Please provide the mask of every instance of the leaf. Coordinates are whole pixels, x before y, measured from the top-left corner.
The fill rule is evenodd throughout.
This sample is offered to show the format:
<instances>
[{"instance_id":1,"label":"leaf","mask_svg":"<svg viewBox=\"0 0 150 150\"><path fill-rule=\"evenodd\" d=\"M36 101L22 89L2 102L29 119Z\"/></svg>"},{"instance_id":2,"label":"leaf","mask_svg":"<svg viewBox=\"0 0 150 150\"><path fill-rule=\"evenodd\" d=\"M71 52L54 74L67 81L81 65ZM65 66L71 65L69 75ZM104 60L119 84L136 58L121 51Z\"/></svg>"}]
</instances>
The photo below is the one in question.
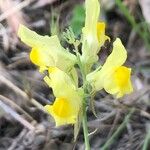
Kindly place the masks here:
<instances>
[{"instance_id":1,"label":"leaf","mask_svg":"<svg viewBox=\"0 0 150 150\"><path fill-rule=\"evenodd\" d=\"M82 107L81 107L79 112L78 115L78 119L76 123L74 125L74 141L76 141L78 135L80 130L82 119L82 115L83 117L82 112Z\"/></svg>"},{"instance_id":2,"label":"leaf","mask_svg":"<svg viewBox=\"0 0 150 150\"><path fill-rule=\"evenodd\" d=\"M81 5L76 5L73 11L73 15L71 21L70 20L70 25L74 32L77 37L81 32L82 29L84 25L85 17L85 10L83 6Z\"/></svg>"},{"instance_id":3,"label":"leaf","mask_svg":"<svg viewBox=\"0 0 150 150\"><path fill-rule=\"evenodd\" d=\"M90 105L92 112L97 119L97 115L95 110L94 101L94 96L96 95L92 95L90 102Z\"/></svg>"}]
</instances>

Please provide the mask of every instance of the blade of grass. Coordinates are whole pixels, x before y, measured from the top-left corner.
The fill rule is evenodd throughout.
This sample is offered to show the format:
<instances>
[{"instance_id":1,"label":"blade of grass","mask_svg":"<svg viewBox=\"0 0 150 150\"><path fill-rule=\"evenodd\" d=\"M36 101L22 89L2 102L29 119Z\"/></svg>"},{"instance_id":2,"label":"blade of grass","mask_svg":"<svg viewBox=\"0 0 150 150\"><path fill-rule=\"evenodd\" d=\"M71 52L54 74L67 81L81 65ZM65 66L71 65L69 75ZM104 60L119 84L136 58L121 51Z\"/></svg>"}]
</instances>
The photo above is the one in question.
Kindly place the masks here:
<instances>
[{"instance_id":1,"label":"blade of grass","mask_svg":"<svg viewBox=\"0 0 150 150\"><path fill-rule=\"evenodd\" d=\"M112 145L119 136L126 126L130 119L135 110L135 108L132 108L128 114L125 118L123 122L119 127L114 133L106 142L103 146L103 147L99 149L103 150L108 150L110 145Z\"/></svg>"},{"instance_id":2,"label":"blade of grass","mask_svg":"<svg viewBox=\"0 0 150 150\"><path fill-rule=\"evenodd\" d=\"M145 138L142 150L148 150L148 149L150 142L150 128L148 128L148 132Z\"/></svg>"}]
</instances>

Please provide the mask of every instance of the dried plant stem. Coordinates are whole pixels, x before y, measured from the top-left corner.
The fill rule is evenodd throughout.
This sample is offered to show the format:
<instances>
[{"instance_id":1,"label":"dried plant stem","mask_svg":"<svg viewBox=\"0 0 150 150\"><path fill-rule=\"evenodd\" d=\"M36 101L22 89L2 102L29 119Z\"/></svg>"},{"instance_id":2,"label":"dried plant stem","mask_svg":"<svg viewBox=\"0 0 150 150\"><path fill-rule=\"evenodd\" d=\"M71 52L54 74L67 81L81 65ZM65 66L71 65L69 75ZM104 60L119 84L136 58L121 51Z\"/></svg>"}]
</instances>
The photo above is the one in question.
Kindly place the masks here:
<instances>
[{"instance_id":1,"label":"dried plant stem","mask_svg":"<svg viewBox=\"0 0 150 150\"><path fill-rule=\"evenodd\" d=\"M29 97L24 91L19 88L9 80L3 76L1 74L0 76L0 83L3 83L4 84L11 89L13 90L11 91L13 91L22 97L22 99L26 100L26 101L30 102L38 108L46 113L47 113L44 108L39 102L32 98L30 100Z\"/></svg>"},{"instance_id":2,"label":"dried plant stem","mask_svg":"<svg viewBox=\"0 0 150 150\"><path fill-rule=\"evenodd\" d=\"M13 108L17 110L15 111L18 111L25 115L28 120L30 121L34 121L36 124L36 120L34 120L32 116L31 116L19 106L15 103L14 104L13 100L10 99L1 95L0 96L1 101L2 101Z\"/></svg>"},{"instance_id":3,"label":"dried plant stem","mask_svg":"<svg viewBox=\"0 0 150 150\"><path fill-rule=\"evenodd\" d=\"M25 128L21 131L21 132L16 139L15 138L12 144L8 149L9 150L14 150L20 140L26 135L28 130Z\"/></svg>"},{"instance_id":4,"label":"dried plant stem","mask_svg":"<svg viewBox=\"0 0 150 150\"><path fill-rule=\"evenodd\" d=\"M7 113L8 113L13 117L24 126L30 130L35 130L35 127L30 123L22 117L16 112L11 108L0 100L0 107Z\"/></svg>"},{"instance_id":5,"label":"dried plant stem","mask_svg":"<svg viewBox=\"0 0 150 150\"><path fill-rule=\"evenodd\" d=\"M2 21L13 14L14 13L15 13L25 7L29 5L32 1L33 0L26 0L20 3L14 7L13 7L10 9L6 11L0 15L0 23ZM0 6L4 4L2 3L5 1L1 0L0 2Z\"/></svg>"}]
</instances>

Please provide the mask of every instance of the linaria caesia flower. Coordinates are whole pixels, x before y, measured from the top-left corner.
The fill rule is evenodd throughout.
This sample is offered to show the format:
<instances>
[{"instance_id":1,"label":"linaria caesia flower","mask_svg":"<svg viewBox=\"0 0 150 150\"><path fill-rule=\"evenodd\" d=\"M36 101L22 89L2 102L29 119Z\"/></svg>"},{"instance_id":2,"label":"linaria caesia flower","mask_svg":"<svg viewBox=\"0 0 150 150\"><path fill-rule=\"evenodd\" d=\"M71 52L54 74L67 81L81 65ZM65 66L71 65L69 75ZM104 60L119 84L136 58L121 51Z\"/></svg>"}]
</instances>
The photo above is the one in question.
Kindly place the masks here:
<instances>
[{"instance_id":1,"label":"linaria caesia flower","mask_svg":"<svg viewBox=\"0 0 150 150\"><path fill-rule=\"evenodd\" d=\"M44 79L47 84L51 87L56 98L53 104L54 105L46 105L45 108L53 117L55 119L56 125L57 126L68 124L73 124L77 122L78 115L80 108L81 106L82 108L82 92L78 89L76 87L69 76L66 73L55 67L51 67L47 70L49 71L49 76L46 76Z\"/></svg>"},{"instance_id":2,"label":"linaria caesia flower","mask_svg":"<svg viewBox=\"0 0 150 150\"><path fill-rule=\"evenodd\" d=\"M118 98L122 97L123 95L131 93L133 90L131 82L131 68L128 68L124 66L123 65L127 58L127 54L126 50L122 44L121 40L118 37L113 44L113 50L111 54L108 57L106 61L102 67L101 70L97 70L87 75L87 79L90 84L92 85L93 89L93 90L98 91L104 88L106 91L107 92L111 94L115 94L117 97Z\"/></svg>"},{"instance_id":3,"label":"linaria caesia flower","mask_svg":"<svg viewBox=\"0 0 150 150\"><path fill-rule=\"evenodd\" d=\"M43 36L39 35L35 32L29 29L23 25L20 25L18 33L19 36L23 42L32 48L31 52L30 53L30 57L31 61L36 65L39 66L41 71L45 70L48 67L57 67L66 72L70 71L73 67L76 62L76 56L72 54L61 46L60 42L57 36L58 35L50 36Z\"/></svg>"}]
</instances>

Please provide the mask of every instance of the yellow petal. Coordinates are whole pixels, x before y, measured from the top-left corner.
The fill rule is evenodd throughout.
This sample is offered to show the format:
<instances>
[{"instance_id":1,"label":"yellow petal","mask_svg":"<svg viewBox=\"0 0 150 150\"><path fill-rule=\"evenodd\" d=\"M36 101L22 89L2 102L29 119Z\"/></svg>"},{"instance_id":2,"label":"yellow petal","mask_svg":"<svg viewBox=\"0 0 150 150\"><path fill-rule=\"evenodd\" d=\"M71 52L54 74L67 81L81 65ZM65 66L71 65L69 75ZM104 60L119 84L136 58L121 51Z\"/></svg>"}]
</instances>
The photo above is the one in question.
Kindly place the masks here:
<instances>
[{"instance_id":1,"label":"yellow petal","mask_svg":"<svg viewBox=\"0 0 150 150\"><path fill-rule=\"evenodd\" d=\"M53 59L49 59L51 58L51 56L47 56L47 52L46 54L44 50L43 53L40 49L36 48L32 48L30 55L30 59L32 62L33 63L39 66L55 66L55 61L54 63Z\"/></svg>"},{"instance_id":2,"label":"yellow petal","mask_svg":"<svg viewBox=\"0 0 150 150\"><path fill-rule=\"evenodd\" d=\"M87 34L93 34L91 35L96 37L97 35L97 27L96 29L98 18L99 18L100 6L99 1L97 0L86 0L85 2L86 12L85 25L85 29Z\"/></svg>"},{"instance_id":3,"label":"yellow petal","mask_svg":"<svg viewBox=\"0 0 150 150\"><path fill-rule=\"evenodd\" d=\"M78 87L78 75L77 75L77 72L76 69L74 67L69 71L68 72L67 75L69 75L69 78L71 78L69 80L71 79L73 84L74 83L75 86ZM62 74L65 74L59 68L56 67L49 67L47 70L48 70L49 74L56 73L56 74L59 74L61 72ZM58 71L58 72L57 71ZM57 72L57 73L56 72ZM65 79L65 78L64 78ZM67 80L67 79L66 80Z\"/></svg>"},{"instance_id":4,"label":"yellow petal","mask_svg":"<svg viewBox=\"0 0 150 150\"><path fill-rule=\"evenodd\" d=\"M89 65L87 68L88 71L89 69L93 63L93 62L97 61L98 57L97 58L97 53L99 49L99 44L97 36L97 23L99 16L100 8L99 1L97 0L86 0L85 2L86 12L85 25L82 31L83 31L83 40L82 51L82 55L81 59L83 63Z\"/></svg>"},{"instance_id":5,"label":"yellow petal","mask_svg":"<svg viewBox=\"0 0 150 150\"><path fill-rule=\"evenodd\" d=\"M116 69L115 68L114 74L114 78L115 82L118 86L122 88L125 87L125 86L129 80L130 78L131 73L131 69L123 66L120 67Z\"/></svg>"},{"instance_id":6,"label":"yellow petal","mask_svg":"<svg viewBox=\"0 0 150 150\"><path fill-rule=\"evenodd\" d=\"M39 35L35 32L22 25L20 25L19 29L18 34L22 41L32 48L32 50L30 56L32 62L40 67L44 65L47 66L56 66L61 69L65 71L68 70L70 70L72 67L76 62L76 56L70 53L62 47L58 38L56 35L50 37L48 36L43 36Z\"/></svg>"},{"instance_id":7,"label":"yellow petal","mask_svg":"<svg viewBox=\"0 0 150 150\"><path fill-rule=\"evenodd\" d=\"M68 118L66 117L72 116L73 112L74 114L73 110L73 106L71 106L71 105L67 99L63 98L58 98L54 101L56 102L53 104L53 110L56 115L63 118Z\"/></svg>"},{"instance_id":8,"label":"yellow petal","mask_svg":"<svg viewBox=\"0 0 150 150\"><path fill-rule=\"evenodd\" d=\"M106 40L110 40L110 38L109 37L105 35L105 23L103 22L98 22L97 25L97 35L99 43L99 47L100 47L104 44Z\"/></svg>"},{"instance_id":9,"label":"yellow petal","mask_svg":"<svg viewBox=\"0 0 150 150\"><path fill-rule=\"evenodd\" d=\"M113 77L114 77L114 81L119 90L118 94L117 95L118 98L124 95L125 94L131 93L133 90L131 82L131 68L128 68L124 66L122 66L120 67L116 69L115 69Z\"/></svg>"},{"instance_id":10,"label":"yellow petal","mask_svg":"<svg viewBox=\"0 0 150 150\"><path fill-rule=\"evenodd\" d=\"M46 105L45 108L54 118L55 119L56 125L57 126L68 124L74 124L77 120L78 112L76 108L75 110L75 106L72 105L68 99L64 98L56 98L56 99L53 105Z\"/></svg>"},{"instance_id":11,"label":"yellow petal","mask_svg":"<svg viewBox=\"0 0 150 150\"><path fill-rule=\"evenodd\" d=\"M93 86L93 89L97 91L102 89L104 86L104 82L105 80L103 79L107 78L108 75L112 74L113 70L118 67L122 65L125 61L127 57L127 53L126 50L122 44L121 40L118 37L113 44L113 50L111 54L110 54L106 60L106 61L100 71L95 71L87 75L87 79L89 83Z\"/></svg>"},{"instance_id":12,"label":"yellow petal","mask_svg":"<svg viewBox=\"0 0 150 150\"><path fill-rule=\"evenodd\" d=\"M74 106L76 107L74 108L78 110L76 111L78 111L82 104L82 95L80 94L81 92L76 86L74 83L74 80L71 79L70 76L58 68L52 68L52 67L48 69L49 73L49 78L47 75L44 79L44 80L52 89L55 96L55 97L59 97L63 98L64 97L69 100L70 100L70 103Z\"/></svg>"},{"instance_id":13,"label":"yellow petal","mask_svg":"<svg viewBox=\"0 0 150 150\"><path fill-rule=\"evenodd\" d=\"M124 66L119 66L121 67L116 68L112 73L108 75L104 82L104 89L109 93L117 96L117 98L119 98L126 94L128 94L132 92L133 90L131 82L131 69Z\"/></svg>"},{"instance_id":14,"label":"yellow petal","mask_svg":"<svg viewBox=\"0 0 150 150\"><path fill-rule=\"evenodd\" d=\"M60 70L56 67L49 67L48 70L49 74L54 73Z\"/></svg>"},{"instance_id":15,"label":"yellow petal","mask_svg":"<svg viewBox=\"0 0 150 150\"><path fill-rule=\"evenodd\" d=\"M108 57L106 61L101 70L101 71L106 73L108 70L112 70L112 68L115 68L123 65L127 58L127 52L120 39L118 38L114 41L113 46L113 50L112 52Z\"/></svg>"},{"instance_id":16,"label":"yellow petal","mask_svg":"<svg viewBox=\"0 0 150 150\"><path fill-rule=\"evenodd\" d=\"M73 81L68 74L58 68L54 67L55 68L51 67L48 69L49 73L49 81L46 76L46 80L48 84L49 82L49 85L53 90L54 95L57 97L66 97L66 92L67 94L68 99L71 99L73 97L79 99L79 96L76 95L78 95L76 89L77 91L77 88Z\"/></svg>"},{"instance_id":17,"label":"yellow petal","mask_svg":"<svg viewBox=\"0 0 150 150\"><path fill-rule=\"evenodd\" d=\"M93 64L98 60L98 56L97 55L101 48L101 46L103 46L106 40L110 40L110 38L109 37L105 35L105 23L103 22L98 22L99 15L100 9L100 5L98 0L86 0L85 6L86 8L86 14L85 25L83 29L83 38L82 53L81 60L84 65L84 69L86 73L90 73L89 72Z\"/></svg>"},{"instance_id":18,"label":"yellow petal","mask_svg":"<svg viewBox=\"0 0 150 150\"><path fill-rule=\"evenodd\" d=\"M97 23L99 16L100 8L99 1L97 0L86 0L85 2L86 12L85 25L83 29L83 46L82 50L84 50L81 52L85 53L89 53L89 51L97 51L98 47L97 30ZM87 50L83 48L86 46Z\"/></svg>"},{"instance_id":19,"label":"yellow petal","mask_svg":"<svg viewBox=\"0 0 150 150\"><path fill-rule=\"evenodd\" d=\"M117 94L118 90L119 90L114 81L114 78L112 78L113 74L110 74L107 76L106 77L104 80L105 80L103 84L103 87L107 93L114 95Z\"/></svg>"}]
</instances>

